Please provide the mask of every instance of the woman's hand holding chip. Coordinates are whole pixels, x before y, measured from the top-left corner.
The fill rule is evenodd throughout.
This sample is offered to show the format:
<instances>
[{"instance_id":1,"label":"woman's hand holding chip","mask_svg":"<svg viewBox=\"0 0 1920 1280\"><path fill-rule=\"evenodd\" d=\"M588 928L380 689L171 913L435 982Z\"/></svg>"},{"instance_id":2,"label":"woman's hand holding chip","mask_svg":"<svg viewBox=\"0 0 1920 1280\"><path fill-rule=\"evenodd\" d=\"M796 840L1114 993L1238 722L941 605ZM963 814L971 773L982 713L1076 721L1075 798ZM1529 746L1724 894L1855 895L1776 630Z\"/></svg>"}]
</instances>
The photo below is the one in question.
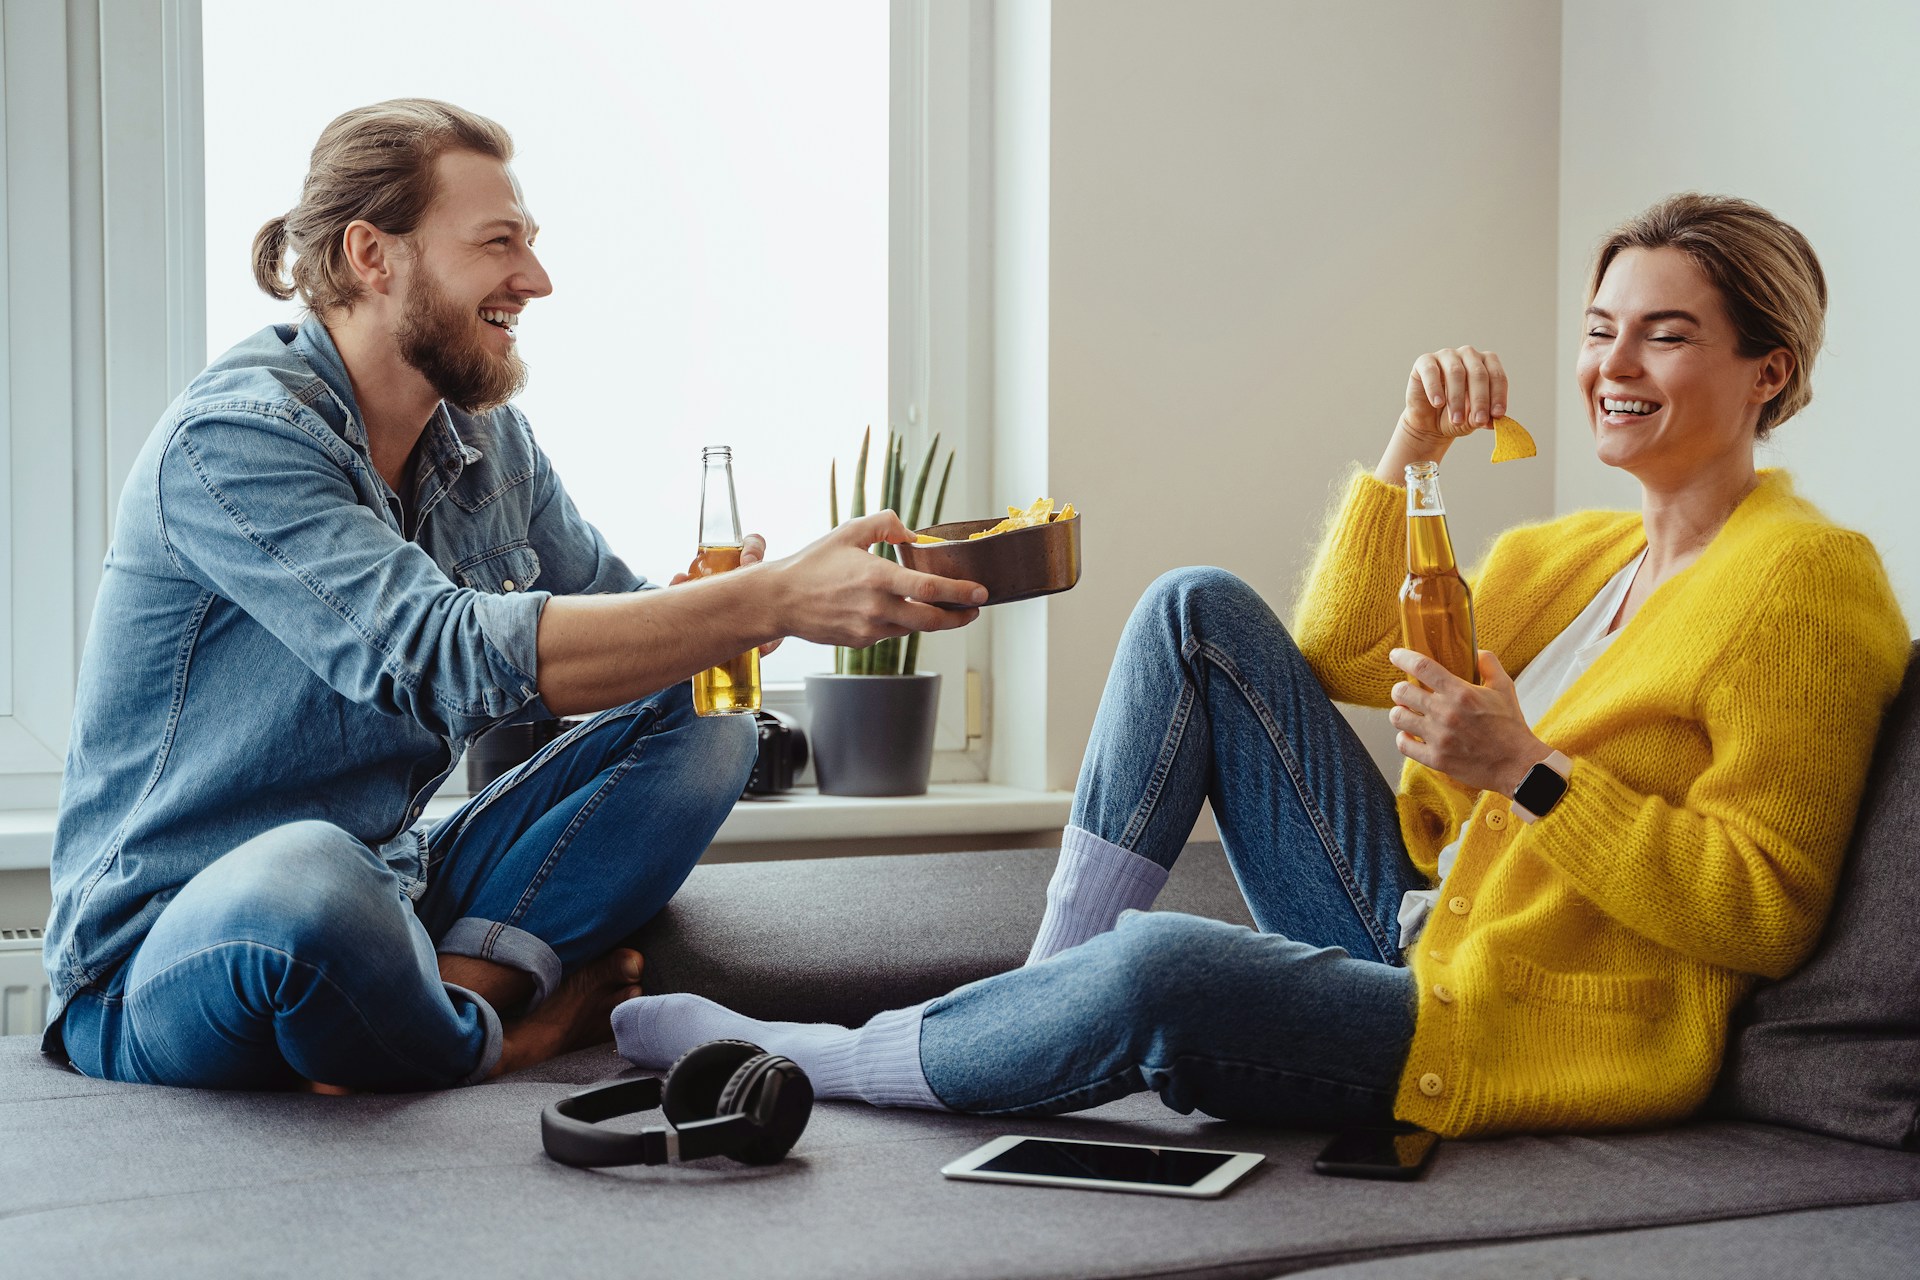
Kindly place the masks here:
<instances>
[{"instance_id":1,"label":"woman's hand holding chip","mask_svg":"<svg viewBox=\"0 0 1920 1280\"><path fill-rule=\"evenodd\" d=\"M1421 356L1414 362L1407 381L1405 405L1374 477L1396 487L1404 484L1404 467L1411 462L1441 460L1454 440L1486 426L1507 412L1509 381L1497 353L1464 346L1441 349Z\"/></svg>"}]
</instances>

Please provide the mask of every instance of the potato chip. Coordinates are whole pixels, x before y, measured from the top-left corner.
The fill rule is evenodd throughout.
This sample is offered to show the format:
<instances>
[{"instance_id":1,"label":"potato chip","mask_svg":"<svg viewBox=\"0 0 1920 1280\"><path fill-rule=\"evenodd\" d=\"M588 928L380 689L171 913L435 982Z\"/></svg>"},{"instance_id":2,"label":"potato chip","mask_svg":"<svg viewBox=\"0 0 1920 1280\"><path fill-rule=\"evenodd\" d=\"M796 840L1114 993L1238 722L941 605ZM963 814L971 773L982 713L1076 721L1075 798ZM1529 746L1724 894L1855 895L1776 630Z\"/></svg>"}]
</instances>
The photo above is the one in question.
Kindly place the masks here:
<instances>
[{"instance_id":1,"label":"potato chip","mask_svg":"<svg viewBox=\"0 0 1920 1280\"><path fill-rule=\"evenodd\" d=\"M1015 507L1008 507L1008 516L986 529L967 535L966 541L976 540L1005 532L1073 519L1078 514L1072 504L1068 503L1056 512L1053 500L1041 497L1025 510ZM942 539L925 534L915 533L915 544L938 544L959 539Z\"/></svg>"},{"instance_id":2,"label":"potato chip","mask_svg":"<svg viewBox=\"0 0 1920 1280\"><path fill-rule=\"evenodd\" d=\"M1053 501L1047 498L1040 498L1024 511L1016 507L1008 507L1008 517L990 528L969 535L969 540L976 540L996 534L1048 523L1053 510Z\"/></svg>"},{"instance_id":3,"label":"potato chip","mask_svg":"<svg viewBox=\"0 0 1920 1280\"><path fill-rule=\"evenodd\" d=\"M1537 448L1533 439L1522 425L1510 417L1502 416L1492 423L1495 436L1495 447L1490 461L1495 463L1536 456Z\"/></svg>"}]
</instances>

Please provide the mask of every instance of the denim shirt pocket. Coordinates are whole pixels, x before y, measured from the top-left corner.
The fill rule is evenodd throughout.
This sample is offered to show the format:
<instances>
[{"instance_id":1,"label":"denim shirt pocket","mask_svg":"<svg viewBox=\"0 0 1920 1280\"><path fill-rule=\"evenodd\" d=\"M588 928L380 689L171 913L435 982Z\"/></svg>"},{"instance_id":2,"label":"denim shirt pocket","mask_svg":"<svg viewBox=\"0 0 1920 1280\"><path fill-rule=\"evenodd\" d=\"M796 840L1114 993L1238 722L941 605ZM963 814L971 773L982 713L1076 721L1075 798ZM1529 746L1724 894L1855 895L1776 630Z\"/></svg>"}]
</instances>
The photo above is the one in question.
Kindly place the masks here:
<instances>
[{"instance_id":1,"label":"denim shirt pocket","mask_svg":"<svg viewBox=\"0 0 1920 1280\"><path fill-rule=\"evenodd\" d=\"M461 585L495 594L503 594L527 590L538 580L541 572L540 558L533 547L523 540L492 549L458 562L454 567L454 576Z\"/></svg>"}]
</instances>

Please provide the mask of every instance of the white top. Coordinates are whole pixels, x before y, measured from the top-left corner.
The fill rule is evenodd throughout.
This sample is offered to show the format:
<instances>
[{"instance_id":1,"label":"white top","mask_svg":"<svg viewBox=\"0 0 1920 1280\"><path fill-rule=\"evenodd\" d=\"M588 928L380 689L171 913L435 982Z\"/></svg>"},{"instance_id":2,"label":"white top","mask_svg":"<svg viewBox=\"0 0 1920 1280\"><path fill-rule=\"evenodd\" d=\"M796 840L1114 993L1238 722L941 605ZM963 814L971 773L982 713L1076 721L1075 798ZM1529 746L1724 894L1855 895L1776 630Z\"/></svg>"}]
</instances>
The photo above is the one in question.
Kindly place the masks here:
<instances>
[{"instance_id":1,"label":"white top","mask_svg":"<svg viewBox=\"0 0 1920 1280\"><path fill-rule=\"evenodd\" d=\"M1620 607L1647 552L1643 552L1607 582L1587 608L1524 669L1514 684L1526 723L1535 727L1557 700L1598 658L1620 633L1606 629ZM1441 888L1405 892L1397 914L1402 950L1416 942L1442 892ZM1438 869L1442 888L1454 865L1466 827L1463 823L1460 834L1439 852Z\"/></svg>"}]
</instances>

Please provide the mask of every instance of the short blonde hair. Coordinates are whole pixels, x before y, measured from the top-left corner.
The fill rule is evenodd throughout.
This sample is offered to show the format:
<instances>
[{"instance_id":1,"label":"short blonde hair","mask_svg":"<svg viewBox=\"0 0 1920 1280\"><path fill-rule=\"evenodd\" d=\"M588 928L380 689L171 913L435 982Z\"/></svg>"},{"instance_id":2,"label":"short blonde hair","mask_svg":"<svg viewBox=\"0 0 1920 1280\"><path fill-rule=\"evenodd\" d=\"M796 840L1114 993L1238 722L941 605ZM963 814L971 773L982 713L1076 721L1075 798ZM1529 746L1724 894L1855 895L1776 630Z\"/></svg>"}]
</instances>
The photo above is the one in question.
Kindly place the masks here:
<instances>
[{"instance_id":1,"label":"short blonde hair","mask_svg":"<svg viewBox=\"0 0 1920 1280\"><path fill-rule=\"evenodd\" d=\"M509 163L514 147L508 131L490 119L438 100L415 98L390 100L346 112L327 125L313 149L300 200L288 214L268 220L256 235L253 247L253 270L260 289L284 301L297 291L310 309L319 313L352 308L362 289L345 258L344 232L349 224L360 219L387 233L403 237L414 234L436 195L435 166L440 154L463 149ZM289 250L295 255L287 279L285 258Z\"/></svg>"},{"instance_id":2,"label":"short blonde hair","mask_svg":"<svg viewBox=\"0 0 1920 1280\"><path fill-rule=\"evenodd\" d=\"M1750 359L1784 347L1795 362L1785 387L1761 408L1756 434L1763 439L1812 400L1811 372L1824 338L1824 319L1828 296L1824 274L1813 249L1802 233L1753 202L1733 197L1686 193L1670 196L1616 228L1599 246L1586 296L1591 303L1610 263L1622 250L1672 248L1686 255L1716 285L1736 332L1740 356Z\"/></svg>"}]
</instances>

